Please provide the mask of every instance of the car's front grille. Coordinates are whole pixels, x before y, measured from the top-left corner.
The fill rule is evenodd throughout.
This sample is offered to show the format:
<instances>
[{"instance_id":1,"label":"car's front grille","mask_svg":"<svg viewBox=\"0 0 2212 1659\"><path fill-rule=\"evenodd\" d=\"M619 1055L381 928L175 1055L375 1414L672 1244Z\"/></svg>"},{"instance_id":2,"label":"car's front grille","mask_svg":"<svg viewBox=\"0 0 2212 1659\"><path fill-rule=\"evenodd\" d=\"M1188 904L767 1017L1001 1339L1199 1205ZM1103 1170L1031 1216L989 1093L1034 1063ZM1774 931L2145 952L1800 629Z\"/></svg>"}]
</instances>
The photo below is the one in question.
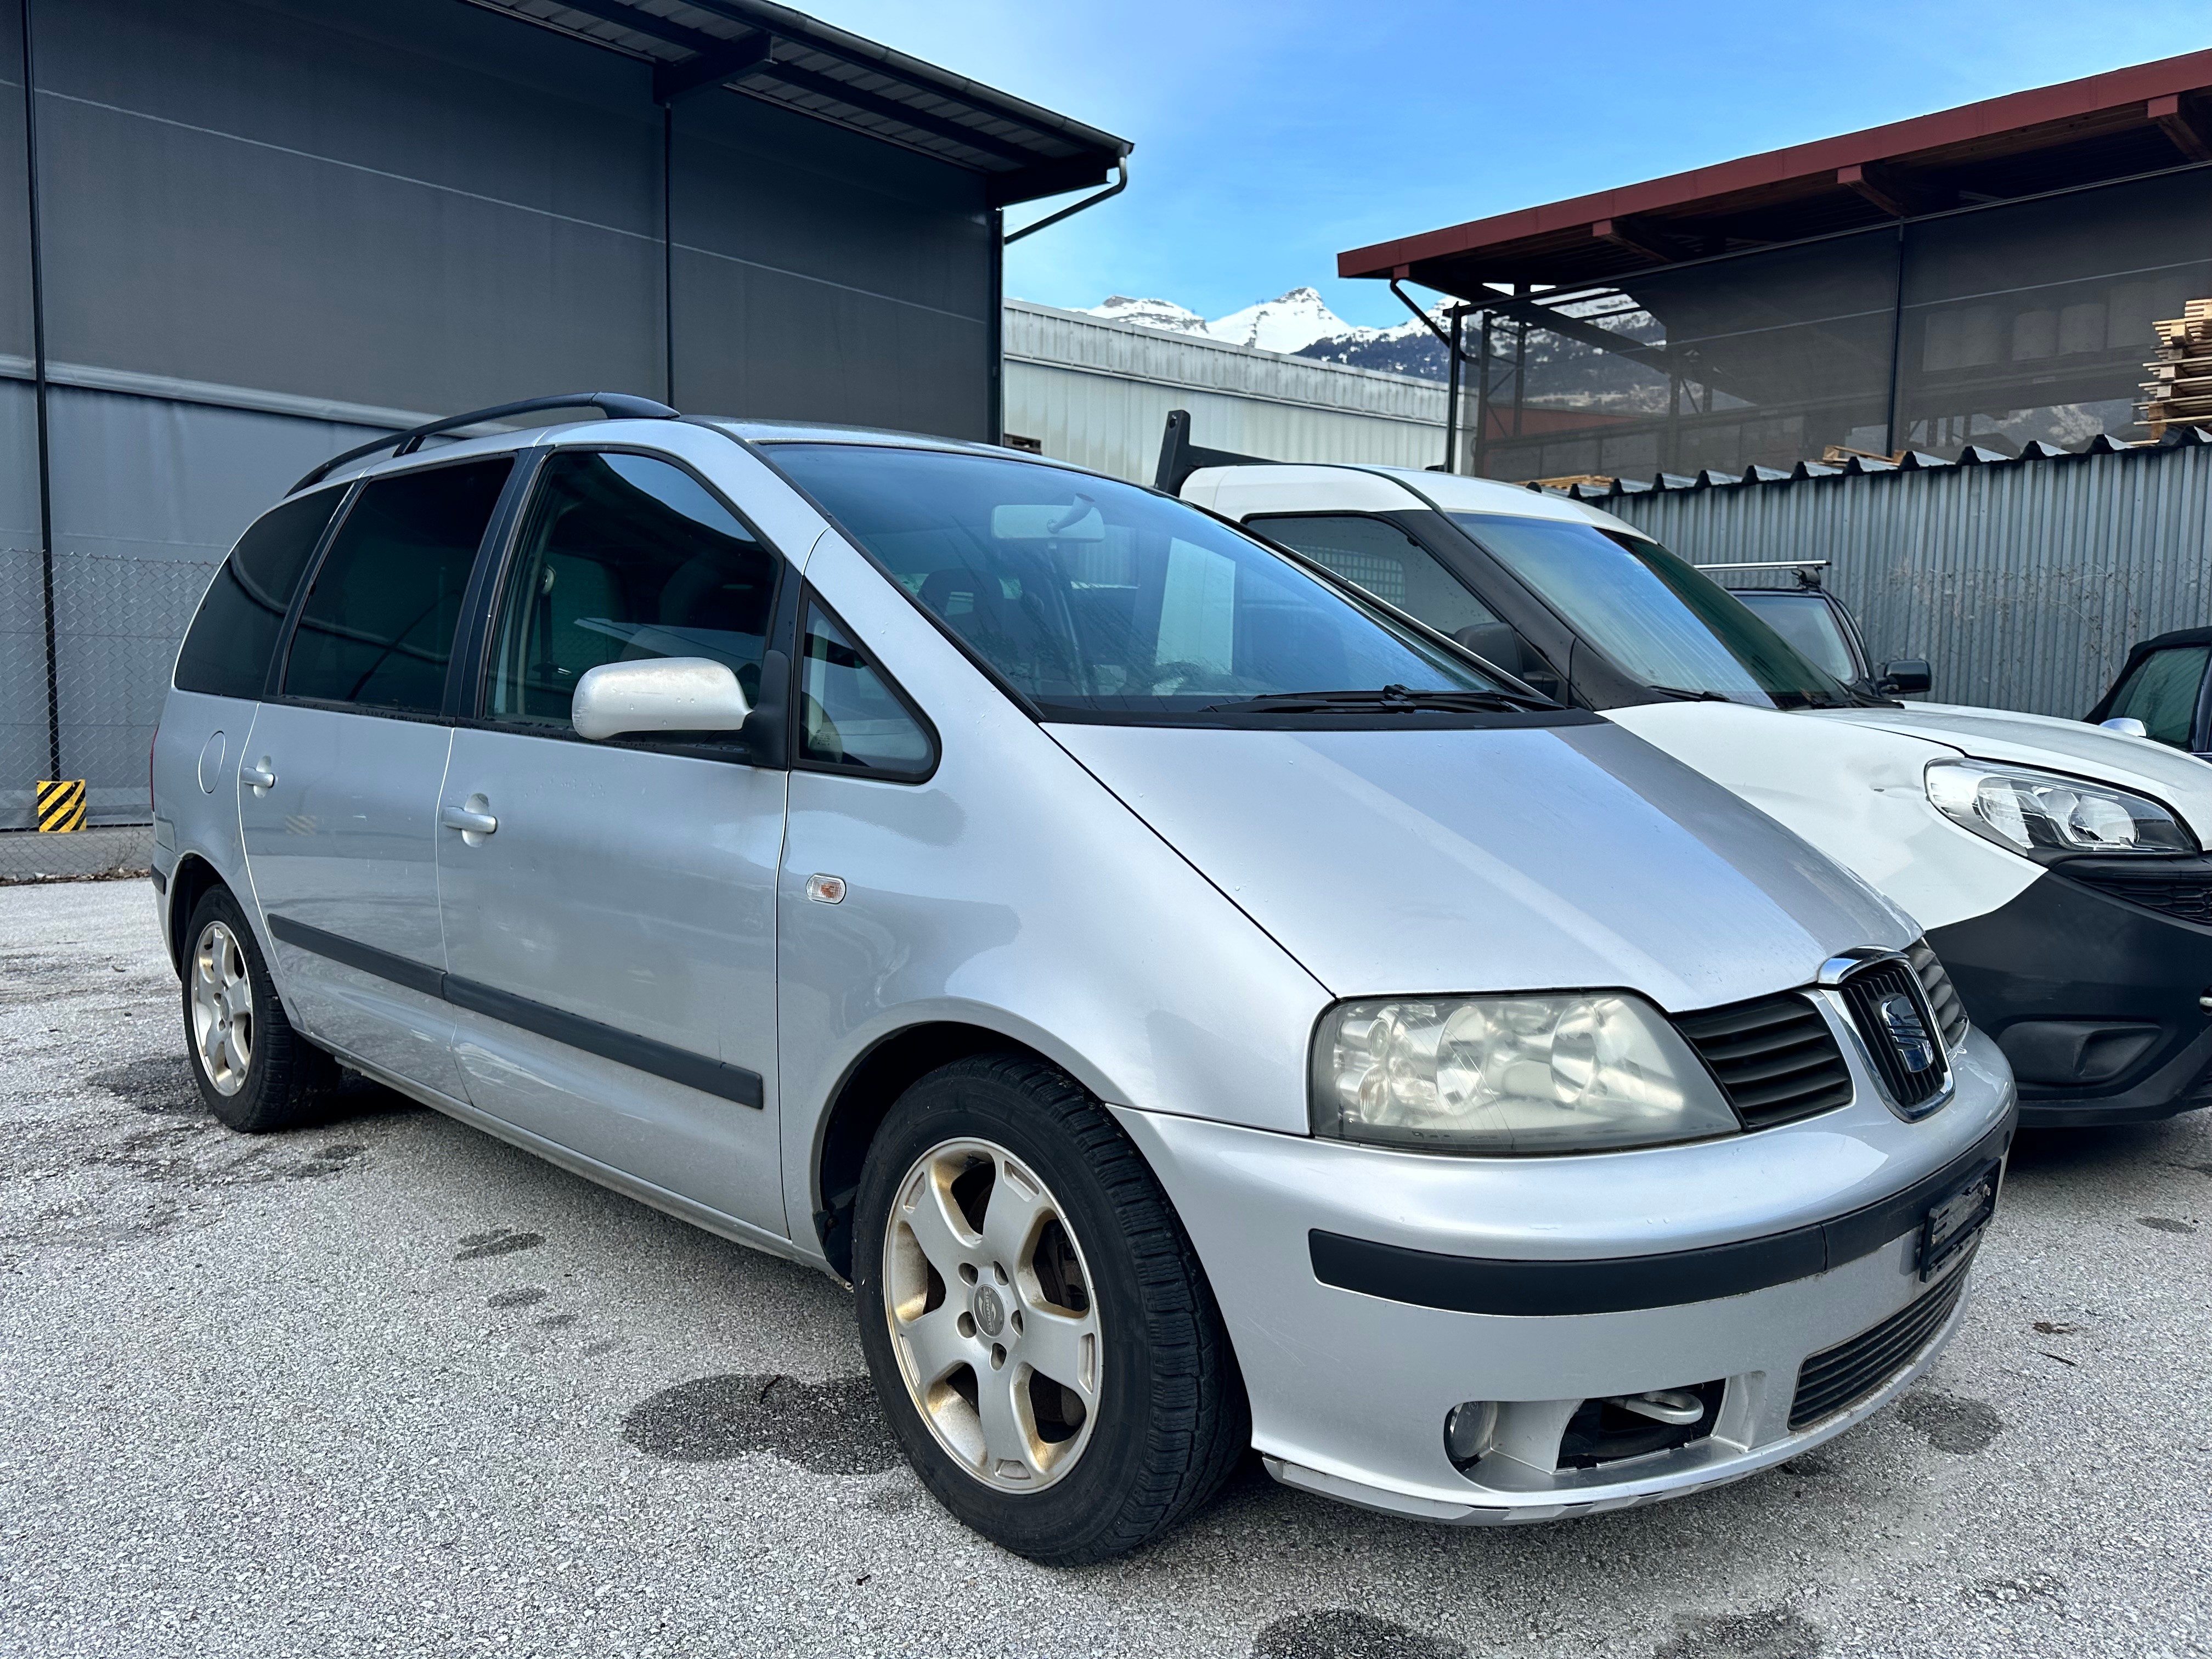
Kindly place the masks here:
<instances>
[{"instance_id":1,"label":"car's front grille","mask_svg":"<svg viewBox=\"0 0 2212 1659\"><path fill-rule=\"evenodd\" d=\"M1843 999L1883 1085L1898 1108L1908 1113L1937 1098L1949 1077L1943 1038L1929 1009L1920 976L1908 960L1882 957L1850 972L1838 983Z\"/></svg>"},{"instance_id":2,"label":"car's front grille","mask_svg":"<svg viewBox=\"0 0 2212 1659\"><path fill-rule=\"evenodd\" d=\"M1906 953L1921 981L1924 996L1948 1049L1955 1049L1964 1038L1969 1027L1969 1018L1948 973L1924 939L1912 945Z\"/></svg>"},{"instance_id":3,"label":"car's front grille","mask_svg":"<svg viewBox=\"0 0 2212 1659\"><path fill-rule=\"evenodd\" d=\"M2212 926L2212 876L2199 861L2192 860L2187 871L2147 869L2130 870L2070 864L2059 866L2063 873L2110 896L2198 925Z\"/></svg>"},{"instance_id":4,"label":"car's front grille","mask_svg":"<svg viewBox=\"0 0 2212 1659\"><path fill-rule=\"evenodd\" d=\"M1830 1026L1810 1000L1798 993L1788 993L1676 1017L1675 1024L1711 1069L1747 1129L1759 1130L1847 1105L1854 1095L1850 1073Z\"/></svg>"},{"instance_id":5,"label":"car's front grille","mask_svg":"<svg viewBox=\"0 0 2212 1659\"><path fill-rule=\"evenodd\" d=\"M1788 1423L1794 1432L1866 1399L1918 1358L1948 1320L1963 1291L1970 1264L1962 1262L1942 1283L1867 1331L1808 1358L1802 1366Z\"/></svg>"}]
</instances>

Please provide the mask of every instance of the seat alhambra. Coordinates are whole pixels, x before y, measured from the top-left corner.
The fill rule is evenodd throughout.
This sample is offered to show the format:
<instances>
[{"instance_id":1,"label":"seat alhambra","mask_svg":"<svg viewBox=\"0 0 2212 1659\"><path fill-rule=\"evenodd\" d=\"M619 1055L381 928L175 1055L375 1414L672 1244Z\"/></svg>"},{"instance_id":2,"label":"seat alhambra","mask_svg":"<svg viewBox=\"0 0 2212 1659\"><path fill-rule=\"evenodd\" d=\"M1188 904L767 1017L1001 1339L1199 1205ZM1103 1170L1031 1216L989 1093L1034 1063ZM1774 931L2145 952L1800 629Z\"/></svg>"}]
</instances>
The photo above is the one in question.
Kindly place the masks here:
<instances>
[{"instance_id":1,"label":"seat alhambra","mask_svg":"<svg viewBox=\"0 0 2212 1659\"><path fill-rule=\"evenodd\" d=\"M184 641L153 755L161 919L181 975L184 1030L208 1106L237 1130L274 1131L312 1115L340 1063L496 1137L720 1234L848 1280L872 1377L904 1455L957 1516L1009 1548L1050 1563L1096 1560L1142 1545L1204 1504L1249 1447L1282 1482L1367 1508L1452 1523L1533 1522L1671 1498L1770 1467L1850 1427L1912 1382L1956 1326L2014 1125L2010 1075L1903 914L1784 828L1621 726L1508 683L1461 646L1175 498L1010 451L883 433L683 419L641 399L590 398L610 417L422 447L447 422L318 471L244 533Z\"/></svg>"}]
</instances>

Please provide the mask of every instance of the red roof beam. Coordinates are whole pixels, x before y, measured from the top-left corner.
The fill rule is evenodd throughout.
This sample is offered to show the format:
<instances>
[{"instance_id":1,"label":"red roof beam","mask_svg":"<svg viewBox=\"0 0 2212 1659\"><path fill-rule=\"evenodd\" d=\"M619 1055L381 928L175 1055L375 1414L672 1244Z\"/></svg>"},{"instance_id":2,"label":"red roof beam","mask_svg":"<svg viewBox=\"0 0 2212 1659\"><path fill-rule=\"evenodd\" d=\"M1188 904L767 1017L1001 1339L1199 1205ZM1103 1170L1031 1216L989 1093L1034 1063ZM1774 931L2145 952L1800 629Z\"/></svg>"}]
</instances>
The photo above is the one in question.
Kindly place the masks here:
<instances>
[{"instance_id":1,"label":"red roof beam","mask_svg":"<svg viewBox=\"0 0 2212 1659\"><path fill-rule=\"evenodd\" d=\"M2033 128L2125 112L2124 119L2157 122L2178 146L2212 139L2212 131L2187 115L2182 95L2212 86L2212 49L2003 96L1855 132L1346 251L1339 257L1340 276L1382 276L1395 268L1459 256L1552 233L1710 204L1717 198L1795 183L1832 189L1841 169L1899 161ZM2173 104L2161 122L2151 106Z\"/></svg>"}]
</instances>

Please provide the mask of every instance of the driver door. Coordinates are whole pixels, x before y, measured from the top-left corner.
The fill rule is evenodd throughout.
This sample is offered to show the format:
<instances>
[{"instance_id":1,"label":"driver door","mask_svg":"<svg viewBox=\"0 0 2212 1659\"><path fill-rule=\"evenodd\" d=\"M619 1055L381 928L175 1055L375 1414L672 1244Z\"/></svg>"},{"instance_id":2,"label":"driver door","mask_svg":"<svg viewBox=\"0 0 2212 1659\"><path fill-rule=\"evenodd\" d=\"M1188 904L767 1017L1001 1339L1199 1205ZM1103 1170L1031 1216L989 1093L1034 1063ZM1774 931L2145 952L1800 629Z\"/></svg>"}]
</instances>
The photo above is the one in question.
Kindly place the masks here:
<instances>
[{"instance_id":1,"label":"driver door","mask_svg":"<svg viewBox=\"0 0 2212 1659\"><path fill-rule=\"evenodd\" d=\"M706 656L728 664L755 697L785 575L781 561L725 501L672 459L623 452L560 449L539 471L491 618L479 720L456 731L435 833L451 1000L457 1006L456 1053L476 1104L530 1134L649 1188L781 1237L786 1230L778 1151L775 879L783 837L787 772L730 742L584 741L568 724L574 684L591 666L657 656Z\"/></svg>"}]
</instances>

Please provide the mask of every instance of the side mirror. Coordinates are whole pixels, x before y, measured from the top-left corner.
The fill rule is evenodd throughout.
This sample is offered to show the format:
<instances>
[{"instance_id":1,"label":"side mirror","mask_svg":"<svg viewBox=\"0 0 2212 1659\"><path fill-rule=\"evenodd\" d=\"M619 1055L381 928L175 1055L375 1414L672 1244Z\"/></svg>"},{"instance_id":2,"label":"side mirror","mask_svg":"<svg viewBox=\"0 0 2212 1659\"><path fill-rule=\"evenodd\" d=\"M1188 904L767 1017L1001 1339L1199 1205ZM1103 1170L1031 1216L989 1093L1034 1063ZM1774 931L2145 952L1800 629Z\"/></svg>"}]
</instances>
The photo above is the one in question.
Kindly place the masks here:
<instances>
[{"instance_id":1,"label":"side mirror","mask_svg":"<svg viewBox=\"0 0 2212 1659\"><path fill-rule=\"evenodd\" d=\"M1881 665L1877 671L1877 690L1884 694L1899 695L1924 693L1929 690L1932 681L1930 665L1925 659L1899 659Z\"/></svg>"},{"instance_id":2,"label":"side mirror","mask_svg":"<svg viewBox=\"0 0 2212 1659\"><path fill-rule=\"evenodd\" d=\"M734 672L726 664L702 658L676 657L604 664L588 670L578 681L572 700L572 726L579 735L595 741L627 734L690 732L734 732L744 726L751 708Z\"/></svg>"},{"instance_id":3,"label":"side mirror","mask_svg":"<svg viewBox=\"0 0 2212 1659\"><path fill-rule=\"evenodd\" d=\"M1511 675L1522 676L1524 665L1518 637L1510 625L1500 622L1472 624L1455 631L1450 637L1487 662Z\"/></svg>"},{"instance_id":4,"label":"side mirror","mask_svg":"<svg viewBox=\"0 0 2212 1659\"><path fill-rule=\"evenodd\" d=\"M2115 717L2098 722L2100 728L2137 738L2147 738L2148 734L2145 724L2138 719L2131 717Z\"/></svg>"}]
</instances>

